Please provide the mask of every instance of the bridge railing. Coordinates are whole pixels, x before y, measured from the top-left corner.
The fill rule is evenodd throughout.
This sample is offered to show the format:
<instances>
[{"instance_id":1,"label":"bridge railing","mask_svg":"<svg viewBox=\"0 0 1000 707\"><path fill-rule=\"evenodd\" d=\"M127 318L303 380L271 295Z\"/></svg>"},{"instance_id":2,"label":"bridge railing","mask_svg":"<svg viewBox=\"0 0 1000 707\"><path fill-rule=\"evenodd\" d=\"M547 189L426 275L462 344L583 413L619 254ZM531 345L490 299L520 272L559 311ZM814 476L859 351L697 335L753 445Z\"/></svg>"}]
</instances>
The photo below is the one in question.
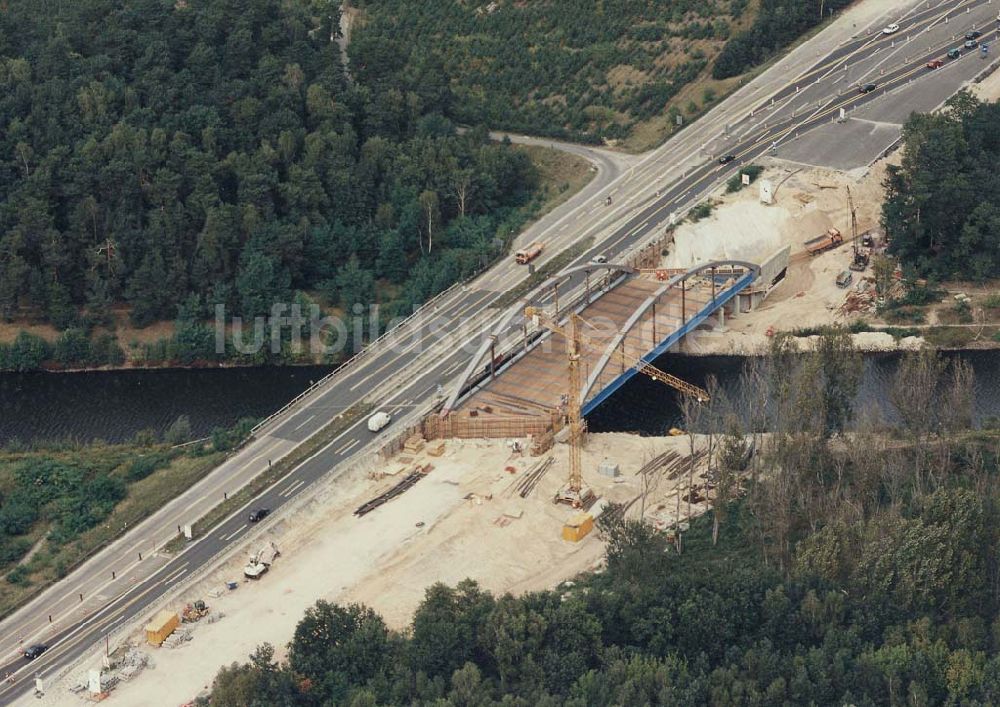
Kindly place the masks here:
<instances>
[{"instance_id":1,"label":"bridge railing","mask_svg":"<svg viewBox=\"0 0 1000 707\"><path fill-rule=\"evenodd\" d=\"M279 409L259 422L251 430L251 434L255 434L262 429L283 415L303 400L332 381L336 377L353 368L370 356L373 350L390 338L399 334L406 328L411 326L416 319L432 311L435 305L462 285L466 284L467 280L463 280L455 283L425 302L409 316L367 344L359 351L328 374L313 383L307 388Z\"/></svg>"}]
</instances>

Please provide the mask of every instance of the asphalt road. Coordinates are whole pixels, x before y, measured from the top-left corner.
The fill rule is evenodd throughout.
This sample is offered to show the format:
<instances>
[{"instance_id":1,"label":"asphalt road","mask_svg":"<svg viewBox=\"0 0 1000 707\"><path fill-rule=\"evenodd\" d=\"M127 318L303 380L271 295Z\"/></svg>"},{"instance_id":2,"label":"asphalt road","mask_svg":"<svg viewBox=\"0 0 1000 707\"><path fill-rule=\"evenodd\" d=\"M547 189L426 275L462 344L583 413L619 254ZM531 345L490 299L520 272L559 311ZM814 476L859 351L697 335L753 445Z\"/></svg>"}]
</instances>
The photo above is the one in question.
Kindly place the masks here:
<instances>
[{"instance_id":1,"label":"asphalt road","mask_svg":"<svg viewBox=\"0 0 1000 707\"><path fill-rule=\"evenodd\" d=\"M735 160L724 166L697 144L692 148L703 156L693 169L664 169L664 158L674 146L670 144L629 168L628 174L597 185L619 195L614 208L606 208L591 188L584 199L570 202L544 226L549 258L556 247L593 234L597 244L576 261L582 264L598 253L614 257L647 238L673 214L688 208L740 166L769 153L786 142L832 122L843 108L848 112L881 99L884 94L929 74L924 63L943 54L952 44L951 38L913 49L905 64L879 69L878 90L864 95L836 80L838 71L862 73L873 65L873 56L886 51L906 32L932 34L947 15L952 32L965 30L961 22L967 7L981 13L988 0L977 2L948 2L917 10L897 20L902 28L894 37L866 34L840 46L751 109L733 117L720 144ZM14 641L27 645L40 639L53 647L30 665L22 658L4 660L0 673L14 672L17 682L0 686L0 702L8 703L30 687L30 675L51 676L97 647L114 628L151 613L159 597L248 535L247 513L256 506L278 510L365 446L372 436L361 419L249 504L175 557L156 554L133 562L86 595L77 610L64 609L77 595L63 585L57 611L42 603L31 605L31 615L15 614L21 624L5 620L6 648ZM260 442L231 461L248 479L261 470L265 458L277 458L327 424L332 416L361 400L375 398L380 408L398 415L435 397L440 385L448 382L468 361L479 340L478 331L496 320L500 312L491 306L503 291L524 277L524 271L505 260L481 279L457 290L419 318L422 325L388 338L394 345L377 347L358 365L348 369L329 386L262 432ZM691 126L678 143L687 151L698 134ZM217 487L204 501L211 505L221 500ZM456 334L456 322L471 322L468 332ZM997 34L993 25L982 39L992 42ZM50 629L45 616L51 612L57 616ZM241 483L232 480L228 490L235 491ZM811 80L812 88L805 96L803 86ZM968 56L958 62L979 60ZM280 572L280 557L273 571Z\"/></svg>"}]
</instances>

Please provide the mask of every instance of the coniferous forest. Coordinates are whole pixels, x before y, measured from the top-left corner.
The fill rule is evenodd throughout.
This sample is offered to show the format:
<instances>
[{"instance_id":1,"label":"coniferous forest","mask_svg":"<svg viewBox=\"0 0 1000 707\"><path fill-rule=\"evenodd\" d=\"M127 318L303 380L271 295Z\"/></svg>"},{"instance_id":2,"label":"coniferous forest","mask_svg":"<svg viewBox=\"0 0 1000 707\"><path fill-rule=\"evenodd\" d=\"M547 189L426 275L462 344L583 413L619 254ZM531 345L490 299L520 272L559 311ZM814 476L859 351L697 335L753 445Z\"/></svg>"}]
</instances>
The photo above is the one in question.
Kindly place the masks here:
<instances>
[{"instance_id":1,"label":"coniferous forest","mask_svg":"<svg viewBox=\"0 0 1000 707\"><path fill-rule=\"evenodd\" d=\"M374 301L377 289L388 309L402 312L480 266L505 246L497 234L509 234L517 224L516 209L530 201L536 174L527 158L475 128L460 135L447 117L456 99L447 85L408 71L385 81L360 71L357 84L345 79L335 38L339 25L339 9L333 1L189 0L8 0L0 10L0 317L29 317L76 330L106 325L111 306L126 304L135 327L181 315L192 321L211 315L217 303L244 317L267 313L273 301L290 302L296 291L319 292L332 306ZM388 297L379 283L395 284Z\"/></svg>"}]
</instances>

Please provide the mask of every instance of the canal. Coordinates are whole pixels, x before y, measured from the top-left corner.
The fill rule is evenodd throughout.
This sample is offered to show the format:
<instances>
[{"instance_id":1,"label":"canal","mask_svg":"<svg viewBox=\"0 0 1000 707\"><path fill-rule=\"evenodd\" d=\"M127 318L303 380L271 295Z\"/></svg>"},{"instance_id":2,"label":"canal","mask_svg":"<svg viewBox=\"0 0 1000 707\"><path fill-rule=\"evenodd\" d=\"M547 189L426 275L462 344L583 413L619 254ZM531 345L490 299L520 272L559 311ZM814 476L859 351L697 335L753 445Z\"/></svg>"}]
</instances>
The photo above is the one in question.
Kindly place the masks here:
<instances>
[{"instance_id":1,"label":"canal","mask_svg":"<svg viewBox=\"0 0 1000 707\"><path fill-rule=\"evenodd\" d=\"M228 427L245 417L262 418L275 411L330 370L327 366L246 368L143 370L73 373L0 373L0 442L73 439L83 442L99 439L111 442L126 441L142 430L151 429L160 434L181 415L189 416L194 436L206 436L214 427ZM653 435L684 425L676 393L644 376L636 376L587 418L591 431L625 431ZM657 362L661 368L702 386L712 375L733 399L739 399L744 358L731 356L688 356L668 354ZM975 414L978 422L1000 415L1000 351L984 351L959 354L972 365L976 378ZM879 406L891 418L886 402L899 359L899 354L866 354L856 407Z\"/></svg>"}]
</instances>

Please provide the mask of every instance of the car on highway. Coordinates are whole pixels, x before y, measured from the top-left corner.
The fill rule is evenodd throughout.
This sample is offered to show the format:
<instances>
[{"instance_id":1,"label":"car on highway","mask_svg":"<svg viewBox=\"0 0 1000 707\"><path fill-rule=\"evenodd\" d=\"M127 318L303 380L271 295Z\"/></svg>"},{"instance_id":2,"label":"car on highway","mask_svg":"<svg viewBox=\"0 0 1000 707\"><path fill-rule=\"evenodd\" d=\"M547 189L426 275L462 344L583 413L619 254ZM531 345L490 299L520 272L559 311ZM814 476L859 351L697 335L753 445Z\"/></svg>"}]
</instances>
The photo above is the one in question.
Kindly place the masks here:
<instances>
[{"instance_id":1,"label":"car on highway","mask_svg":"<svg viewBox=\"0 0 1000 707\"><path fill-rule=\"evenodd\" d=\"M967 40L974 40L980 38L983 33L977 30L974 30L966 33L965 38Z\"/></svg>"},{"instance_id":2,"label":"car on highway","mask_svg":"<svg viewBox=\"0 0 1000 707\"><path fill-rule=\"evenodd\" d=\"M37 658L45 652L49 647L45 644L33 644L23 651L23 657L29 661Z\"/></svg>"},{"instance_id":3,"label":"car on highway","mask_svg":"<svg viewBox=\"0 0 1000 707\"><path fill-rule=\"evenodd\" d=\"M926 63L926 68L931 69L935 69L939 68L944 64L943 60L939 59L934 59Z\"/></svg>"},{"instance_id":4,"label":"car on highway","mask_svg":"<svg viewBox=\"0 0 1000 707\"><path fill-rule=\"evenodd\" d=\"M607 256L602 254L598 254L591 258L590 262L593 264L603 264L608 262Z\"/></svg>"},{"instance_id":5,"label":"car on highway","mask_svg":"<svg viewBox=\"0 0 1000 707\"><path fill-rule=\"evenodd\" d=\"M367 425L370 432L377 433L390 424L392 417L388 412L382 411L378 411L369 417Z\"/></svg>"},{"instance_id":6,"label":"car on highway","mask_svg":"<svg viewBox=\"0 0 1000 707\"><path fill-rule=\"evenodd\" d=\"M736 156L733 154L728 154L719 158L719 164L722 165L728 164L736 159Z\"/></svg>"},{"instance_id":7,"label":"car on highway","mask_svg":"<svg viewBox=\"0 0 1000 707\"><path fill-rule=\"evenodd\" d=\"M958 59L961 55L961 48L955 48L948 51L947 55L949 59Z\"/></svg>"},{"instance_id":8,"label":"car on highway","mask_svg":"<svg viewBox=\"0 0 1000 707\"><path fill-rule=\"evenodd\" d=\"M269 515L271 509L265 508L259 508L249 513L248 519L250 523L256 523L262 520Z\"/></svg>"},{"instance_id":9,"label":"car on highway","mask_svg":"<svg viewBox=\"0 0 1000 707\"><path fill-rule=\"evenodd\" d=\"M877 84L873 83L869 83L859 86L859 93L866 94L875 91L877 88Z\"/></svg>"},{"instance_id":10,"label":"car on highway","mask_svg":"<svg viewBox=\"0 0 1000 707\"><path fill-rule=\"evenodd\" d=\"M974 49L978 48L979 44L980 43L976 40L973 39L965 41L964 46L967 49Z\"/></svg>"},{"instance_id":11,"label":"car on highway","mask_svg":"<svg viewBox=\"0 0 1000 707\"><path fill-rule=\"evenodd\" d=\"M890 35L895 33L899 31L900 27L897 23L892 23L883 28L882 33L886 35Z\"/></svg>"}]
</instances>

